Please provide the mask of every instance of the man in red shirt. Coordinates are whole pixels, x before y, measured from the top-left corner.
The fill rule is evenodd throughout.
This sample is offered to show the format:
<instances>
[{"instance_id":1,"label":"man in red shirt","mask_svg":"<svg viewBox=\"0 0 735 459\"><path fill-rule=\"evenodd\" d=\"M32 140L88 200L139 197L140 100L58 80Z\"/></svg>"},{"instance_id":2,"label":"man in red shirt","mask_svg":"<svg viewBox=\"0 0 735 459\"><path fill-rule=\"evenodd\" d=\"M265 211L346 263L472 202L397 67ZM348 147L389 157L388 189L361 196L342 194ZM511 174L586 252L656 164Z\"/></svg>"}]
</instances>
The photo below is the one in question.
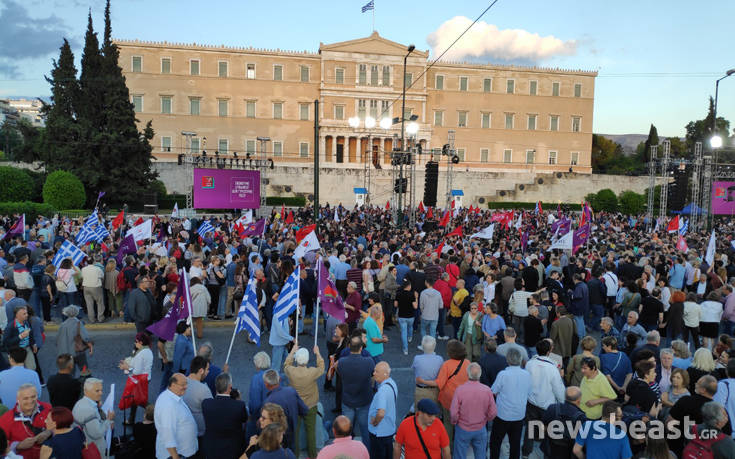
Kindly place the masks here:
<instances>
[{"instance_id":1,"label":"man in red shirt","mask_svg":"<svg viewBox=\"0 0 735 459\"><path fill-rule=\"evenodd\" d=\"M443 340L448 340L448 336L445 334L444 327L446 320L446 312L450 307L452 296L452 290L448 283L449 277L448 273L444 272L438 280L434 283L434 287L441 295L443 302L443 307L439 311L439 318L437 327L438 335L438 339Z\"/></svg>"},{"instance_id":2,"label":"man in red shirt","mask_svg":"<svg viewBox=\"0 0 735 459\"><path fill-rule=\"evenodd\" d=\"M423 399L418 402L415 415L407 418L402 421L397 431L394 446L394 458L401 458L401 448L405 448L405 459L425 459L427 455L434 459L450 459L451 455L448 435L441 421L436 418L440 413L439 405L429 399Z\"/></svg>"},{"instance_id":3,"label":"man in red shirt","mask_svg":"<svg viewBox=\"0 0 735 459\"><path fill-rule=\"evenodd\" d=\"M17 403L15 407L4 414L0 417L0 428L5 432L9 445L17 441L16 450L24 459L39 459L41 446L53 433L45 428L45 421L51 409L51 405L37 400L37 388L32 384L22 384L18 390L17 395Z\"/></svg>"}]
</instances>

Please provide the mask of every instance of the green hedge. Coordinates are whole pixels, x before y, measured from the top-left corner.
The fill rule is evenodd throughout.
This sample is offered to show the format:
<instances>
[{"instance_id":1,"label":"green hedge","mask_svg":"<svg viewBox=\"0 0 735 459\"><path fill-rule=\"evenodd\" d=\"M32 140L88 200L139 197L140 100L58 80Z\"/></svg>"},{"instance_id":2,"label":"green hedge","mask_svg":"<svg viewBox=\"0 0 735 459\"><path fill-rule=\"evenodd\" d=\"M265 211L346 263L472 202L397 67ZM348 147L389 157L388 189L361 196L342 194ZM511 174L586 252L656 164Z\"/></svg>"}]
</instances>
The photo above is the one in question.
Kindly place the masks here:
<instances>
[{"instance_id":1,"label":"green hedge","mask_svg":"<svg viewBox=\"0 0 735 459\"><path fill-rule=\"evenodd\" d=\"M48 176L43 187L43 196L44 202L49 204L58 209L78 209L84 206L86 200L86 196L83 184L76 176L69 172L59 170L52 173Z\"/></svg>"},{"instance_id":2,"label":"green hedge","mask_svg":"<svg viewBox=\"0 0 735 459\"><path fill-rule=\"evenodd\" d=\"M0 198L0 202L7 201L18 201L31 198L33 193L33 179L25 170L17 168L4 166L0 168Z\"/></svg>"},{"instance_id":3,"label":"green hedge","mask_svg":"<svg viewBox=\"0 0 735 459\"><path fill-rule=\"evenodd\" d=\"M487 205L489 209L511 209L534 210L536 206L535 202L527 203L529 202L488 202ZM562 208L566 210L579 211L581 210L581 204L577 204L561 203ZM543 210L547 212L556 211L557 207L557 203L547 203L541 202Z\"/></svg>"},{"instance_id":4,"label":"green hedge","mask_svg":"<svg viewBox=\"0 0 735 459\"><path fill-rule=\"evenodd\" d=\"M186 195L180 194L169 194L158 198L158 205L159 209L172 210L177 202L179 210L186 208Z\"/></svg>"},{"instance_id":5,"label":"green hedge","mask_svg":"<svg viewBox=\"0 0 735 459\"><path fill-rule=\"evenodd\" d=\"M306 202L306 198L304 196L284 197L270 196L266 198L266 205L273 206L277 206L282 205L298 207L305 206Z\"/></svg>"},{"instance_id":6,"label":"green hedge","mask_svg":"<svg viewBox=\"0 0 735 459\"><path fill-rule=\"evenodd\" d=\"M40 215L50 219L56 211L53 206L43 203L36 203L28 201L24 201L20 202L0 202L0 215L9 215L25 213L27 223L34 221Z\"/></svg>"}]
</instances>

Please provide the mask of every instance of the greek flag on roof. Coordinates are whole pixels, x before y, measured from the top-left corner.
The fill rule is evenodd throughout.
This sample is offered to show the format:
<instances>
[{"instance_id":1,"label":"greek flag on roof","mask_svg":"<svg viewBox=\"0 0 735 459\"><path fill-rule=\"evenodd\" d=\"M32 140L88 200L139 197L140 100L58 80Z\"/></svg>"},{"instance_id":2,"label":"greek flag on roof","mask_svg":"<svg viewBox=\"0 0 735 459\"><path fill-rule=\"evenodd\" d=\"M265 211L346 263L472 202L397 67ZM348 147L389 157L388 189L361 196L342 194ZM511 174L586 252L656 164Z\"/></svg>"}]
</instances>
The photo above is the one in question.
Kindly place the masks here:
<instances>
[{"instance_id":1,"label":"greek flag on roof","mask_svg":"<svg viewBox=\"0 0 735 459\"><path fill-rule=\"evenodd\" d=\"M256 279L252 276L249 281L239 309L237 323L235 332L238 333L243 330L247 330L251 338L256 341L256 345L260 346L260 325L258 309L258 305L256 287Z\"/></svg>"},{"instance_id":2,"label":"greek flag on roof","mask_svg":"<svg viewBox=\"0 0 735 459\"><path fill-rule=\"evenodd\" d=\"M274 306L273 311L273 319L281 322L285 321L290 314L297 308L299 300L300 267L297 267L293 273L289 277L286 281Z\"/></svg>"},{"instance_id":3,"label":"greek flag on roof","mask_svg":"<svg viewBox=\"0 0 735 459\"><path fill-rule=\"evenodd\" d=\"M207 232L214 232L214 228L210 222L211 221L204 221L199 227L197 231L198 235L204 238Z\"/></svg>"},{"instance_id":4,"label":"greek flag on roof","mask_svg":"<svg viewBox=\"0 0 735 459\"><path fill-rule=\"evenodd\" d=\"M364 13L370 10L374 10L374 0L372 0L366 4L362 7L362 13Z\"/></svg>"},{"instance_id":5,"label":"greek flag on roof","mask_svg":"<svg viewBox=\"0 0 735 459\"><path fill-rule=\"evenodd\" d=\"M64 259L68 258L72 258L72 264L76 266L80 261L86 257L83 251L76 246L68 240L65 240L52 260L52 264L58 269Z\"/></svg>"}]
</instances>

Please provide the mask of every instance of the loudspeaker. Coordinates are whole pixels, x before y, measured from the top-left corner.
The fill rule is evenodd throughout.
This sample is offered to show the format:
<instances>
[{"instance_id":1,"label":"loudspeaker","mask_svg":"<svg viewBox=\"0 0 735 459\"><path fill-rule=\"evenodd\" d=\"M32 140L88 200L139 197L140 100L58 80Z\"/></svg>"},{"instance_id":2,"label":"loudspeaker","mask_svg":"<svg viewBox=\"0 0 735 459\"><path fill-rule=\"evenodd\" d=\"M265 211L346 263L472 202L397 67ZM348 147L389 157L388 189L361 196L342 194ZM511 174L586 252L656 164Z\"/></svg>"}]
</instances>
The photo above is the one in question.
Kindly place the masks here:
<instances>
[{"instance_id":1,"label":"loudspeaker","mask_svg":"<svg viewBox=\"0 0 735 459\"><path fill-rule=\"evenodd\" d=\"M438 224L436 220L428 220L426 221L425 221L421 229L427 233L428 233L437 229L438 228Z\"/></svg>"},{"instance_id":2,"label":"loudspeaker","mask_svg":"<svg viewBox=\"0 0 735 459\"><path fill-rule=\"evenodd\" d=\"M426 207L435 207L437 199L438 172L439 166L438 162L430 161L425 164L425 185L423 202Z\"/></svg>"}]
</instances>

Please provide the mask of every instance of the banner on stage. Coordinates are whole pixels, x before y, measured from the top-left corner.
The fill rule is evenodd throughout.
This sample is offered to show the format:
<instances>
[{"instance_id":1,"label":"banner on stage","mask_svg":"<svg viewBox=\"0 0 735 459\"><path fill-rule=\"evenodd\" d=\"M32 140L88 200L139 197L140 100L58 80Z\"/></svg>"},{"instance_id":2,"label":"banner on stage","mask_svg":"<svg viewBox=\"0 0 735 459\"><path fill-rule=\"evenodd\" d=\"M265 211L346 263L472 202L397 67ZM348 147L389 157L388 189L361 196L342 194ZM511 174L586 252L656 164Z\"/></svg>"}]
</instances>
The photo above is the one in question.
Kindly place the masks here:
<instances>
[{"instance_id":1,"label":"banner on stage","mask_svg":"<svg viewBox=\"0 0 735 459\"><path fill-rule=\"evenodd\" d=\"M193 200L195 209L258 209L260 205L260 171L225 169L212 169L194 168L194 191Z\"/></svg>"},{"instance_id":2,"label":"banner on stage","mask_svg":"<svg viewBox=\"0 0 735 459\"><path fill-rule=\"evenodd\" d=\"M712 183L711 205L712 211L714 215L735 215L735 182L716 181Z\"/></svg>"}]
</instances>

